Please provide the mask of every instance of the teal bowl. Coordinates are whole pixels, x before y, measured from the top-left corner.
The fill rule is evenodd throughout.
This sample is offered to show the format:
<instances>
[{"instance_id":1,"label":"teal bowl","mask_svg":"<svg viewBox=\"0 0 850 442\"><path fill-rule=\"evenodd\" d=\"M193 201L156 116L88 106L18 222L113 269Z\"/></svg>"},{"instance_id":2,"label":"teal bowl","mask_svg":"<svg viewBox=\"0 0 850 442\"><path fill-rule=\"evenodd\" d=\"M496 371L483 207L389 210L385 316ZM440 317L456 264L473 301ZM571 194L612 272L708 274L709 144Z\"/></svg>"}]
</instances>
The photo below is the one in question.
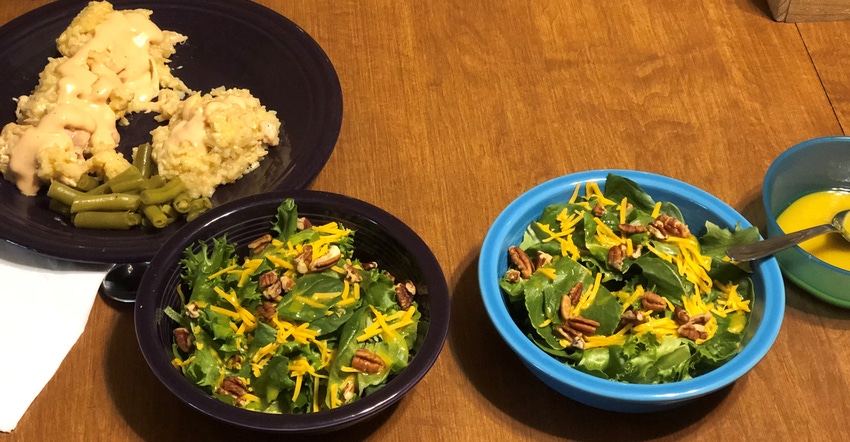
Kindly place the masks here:
<instances>
[{"instance_id":1,"label":"teal bowl","mask_svg":"<svg viewBox=\"0 0 850 442\"><path fill-rule=\"evenodd\" d=\"M814 192L835 189L850 189L850 137L836 136L811 139L795 145L778 156L767 170L763 184L763 201L766 212L767 236L772 237L786 234L779 226L776 219L791 203L803 196ZM815 296L831 304L850 309L850 272L822 261L797 245L774 255L782 272L788 280Z\"/></svg>"}]
</instances>

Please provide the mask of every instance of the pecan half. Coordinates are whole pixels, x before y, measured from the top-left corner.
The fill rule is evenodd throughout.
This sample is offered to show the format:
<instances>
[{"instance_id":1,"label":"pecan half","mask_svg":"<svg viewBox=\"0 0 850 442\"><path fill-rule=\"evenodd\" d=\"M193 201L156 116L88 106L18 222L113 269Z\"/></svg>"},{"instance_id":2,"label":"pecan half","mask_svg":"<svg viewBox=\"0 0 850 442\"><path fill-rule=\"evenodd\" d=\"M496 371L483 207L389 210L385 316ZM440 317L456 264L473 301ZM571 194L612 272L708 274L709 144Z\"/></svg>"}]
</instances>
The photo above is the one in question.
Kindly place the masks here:
<instances>
[{"instance_id":1,"label":"pecan half","mask_svg":"<svg viewBox=\"0 0 850 442\"><path fill-rule=\"evenodd\" d=\"M351 264L348 261L344 266L345 274L344 279L351 284L358 283L362 281L362 277L357 269Z\"/></svg>"},{"instance_id":2,"label":"pecan half","mask_svg":"<svg viewBox=\"0 0 850 442\"><path fill-rule=\"evenodd\" d=\"M519 282L522 279L520 271L515 269L508 269L505 275L505 277L508 282L515 283Z\"/></svg>"},{"instance_id":3,"label":"pecan half","mask_svg":"<svg viewBox=\"0 0 850 442\"><path fill-rule=\"evenodd\" d=\"M349 381L344 383L340 390L343 401L343 403L348 403L354 398L355 394L355 387L354 383Z\"/></svg>"},{"instance_id":4,"label":"pecan half","mask_svg":"<svg viewBox=\"0 0 850 442\"><path fill-rule=\"evenodd\" d=\"M258 283L260 288L267 288L278 282L279 282L279 278L275 271L267 271L260 276Z\"/></svg>"},{"instance_id":5,"label":"pecan half","mask_svg":"<svg viewBox=\"0 0 850 442\"><path fill-rule=\"evenodd\" d=\"M310 220L305 217L299 217L296 221L296 228L299 230L304 230L308 229L312 227L312 224Z\"/></svg>"},{"instance_id":6,"label":"pecan half","mask_svg":"<svg viewBox=\"0 0 850 442\"><path fill-rule=\"evenodd\" d=\"M283 292L289 292L295 285L295 280L292 278L286 275L282 275L279 279L280 285L281 283L281 288Z\"/></svg>"},{"instance_id":7,"label":"pecan half","mask_svg":"<svg viewBox=\"0 0 850 442\"><path fill-rule=\"evenodd\" d=\"M687 323L679 327L677 331L678 331L679 335L691 340L695 341L699 339L705 339L709 336L705 329L704 325L700 324Z\"/></svg>"},{"instance_id":8,"label":"pecan half","mask_svg":"<svg viewBox=\"0 0 850 442\"><path fill-rule=\"evenodd\" d=\"M342 256L341 251L337 245L331 245L325 254L317 258L310 263L309 268L312 271L323 271L337 264Z\"/></svg>"},{"instance_id":9,"label":"pecan half","mask_svg":"<svg viewBox=\"0 0 850 442\"><path fill-rule=\"evenodd\" d=\"M583 282L578 282L571 288L568 294L572 305L577 305L580 299L583 292Z\"/></svg>"},{"instance_id":10,"label":"pecan half","mask_svg":"<svg viewBox=\"0 0 850 442\"><path fill-rule=\"evenodd\" d=\"M690 317L688 322L693 324L706 325L713 316L710 312L704 312Z\"/></svg>"},{"instance_id":11,"label":"pecan half","mask_svg":"<svg viewBox=\"0 0 850 442\"><path fill-rule=\"evenodd\" d=\"M643 294L641 302L643 307L650 310L654 311L659 312L666 310L667 304L665 300L659 295L653 292L648 291Z\"/></svg>"},{"instance_id":12,"label":"pecan half","mask_svg":"<svg viewBox=\"0 0 850 442\"><path fill-rule=\"evenodd\" d=\"M656 239L659 240L666 240L668 236L667 236L666 232L660 229L654 225L653 224L649 224L648 226L647 224L647 229L651 236Z\"/></svg>"},{"instance_id":13,"label":"pecan half","mask_svg":"<svg viewBox=\"0 0 850 442\"><path fill-rule=\"evenodd\" d=\"M187 329L183 327L180 327L173 330L173 334L175 338L175 342L180 350L188 353L192 348L194 344L194 335Z\"/></svg>"},{"instance_id":14,"label":"pecan half","mask_svg":"<svg viewBox=\"0 0 850 442\"><path fill-rule=\"evenodd\" d=\"M408 310L412 304L413 298L416 293L416 288L412 281L408 280L403 283L401 283L394 285L394 290L396 295L396 299L399 305L402 310Z\"/></svg>"},{"instance_id":15,"label":"pecan half","mask_svg":"<svg viewBox=\"0 0 850 442\"><path fill-rule=\"evenodd\" d=\"M632 254L631 253L630 258L635 259L639 258L642 254L643 245L639 244L635 246L635 247Z\"/></svg>"},{"instance_id":16,"label":"pecan half","mask_svg":"<svg viewBox=\"0 0 850 442\"><path fill-rule=\"evenodd\" d=\"M620 321L617 328L619 329L628 325L636 326L645 322L646 322L646 318L644 314L639 310L635 310L630 308L621 314Z\"/></svg>"},{"instance_id":17,"label":"pecan half","mask_svg":"<svg viewBox=\"0 0 850 442\"><path fill-rule=\"evenodd\" d=\"M567 323L571 329L576 330L584 336L591 336L595 333L597 328L600 324L596 321L578 316L573 316L568 319Z\"/></svg>"},{"instance_id":18,"label":"pecan half","mask_svg":"<svg viewBox=\"0 0 850 442\"><path fill-rule=\"evenodd\" d=\"M186 316L192 319L197 319L200 315L200 313L199 308L197 303L193 301L190 301L186 306Z\"/></svg>"},{"instance_id":19,"label":"pecan half","mask_svg":"<svg viewBox=\"0 0 850 442\"><path fill-rule=\"evenodd\" d=\"M364 348L358 348L356 351L351 363L351 367L361 372L372 374L376 374L380 372L386 364L381 357L376 354Z\"/></svg>"},{"instance_id":20,"label":"pecan half","mask_svg":"<svg viewBox=\"0 0 850 442\"><path fill-rule=\"evenodd\" d=\"M305 274L309 272L312 259L312 254L313 250L312 245L308 244L304 246L301 254L294 259L296 270L301 274Z\"/></svg>"},{"instance_id":21,"label":"pecan half","mask_svg":"<svg viewBox=\"0 0 850 442\"><path fill-rule=\"evenodd\" d=\"M560 315L561 320L565 322L569 320L573 304L572 304L570 295L566 294L561 297L559 312L559 317Z\"/></svg>"},{"instance_id":22,"label":"pecan half","mask_svg":"<svg viewBox=\"0 0 850 442\"><path fill-rule=\"evenodd\" d=\"M520 272L523 279L529 279L534 270L533 265L529 257L524 250L517 246L511 246L508 251L510 259Z\"/></svg>"},{"instance_id":23,"label":"pecan half","mask_svg":"<svg viewBox=\"0 0 850 442\"><path fill-rule=\"evenodd\" d=\"M623 262L626 256L626 246L621 244L616 246L611 247L608 251L607 258L607 262L609 266L619 271L622 271Z\"/></svg>"},{"instance_id":24,"label":"pecan half","mask_svg":"<svg viewBox=\"0 0 850 442\"><path fill-rule=\"evenodd\" d=\"M361 263L361 267L365 270L368 271L377 268L378 264L376 262L372 261L371 262Z\"/></svg>"},{"instance_id":25,"label":"pecan half","mask_svg":"<svg viewBox=\"0 0 850 442\"><path fill-rule=\"evenodd\" d=\"M680 326L685 324L690 321L690 317L686 310L679 306L674 307L673 317L674 321Z\"/></svg>"},{"instance_id":26,"label":"pecan half","mask_svg":"<svg viewBox=\"0 0 850 442\"><path fill-rule=\"evenodd\" d=\"M242 406L244 403L243 396L248 393L248 389L240 377L232 376L228 376L223 379L221 384L218 389L219 394L225 394L237 399L237 405Z\"/></svg>"},{"instance_id":27,"label":"pecan half","mask_svg":"<svg viewBox=\"0 0 850 442\"><path fill-rule=\"evenodd\" d=\"M270 300L276 299L282 293L282 285L280 279L275 271L267 271L260 276L258 283L259 287L262 291L263 297Z\"/></svg>"},{"instance_id":28,"label":"pecan half","mask_svg":"<svg viewBox=\"0 0 850 442\"><path fill-rule=\"evenodd\" d=\"M551 263L553 260L553 256L547 253L540 251L537 252L537 257L534 264L535 268L539 268Z\"/></svg>"},{"instance_id":29,"label":"pecan half","mask_svg":"<svg viewBox=\"0 0 850 442\"><path fill-rule=\"evenodd\" d=\"M660 235L665 239L669 236L684 238L688 237L690 234L689 227L674 217L662 214L649 224L648 228L654 236L658 237ZM652 227L658 231L656 232L652 231Z\"/></svg>"},{"instance_id":30,"label":"pecan half","mask_svg":"<svg viewBox=\"0 0 850 442\"><path fill-rule=\"evenodd\" d=\"M241 369L243 360L242 356L238 355L234 355L227 359L225 364L228 369L237 371Z\"/></svg>"},{"instance_id":31,"label":"pecan half","mask_svg":"<svg viewBox=\"0 0 850 442\"><path fill-rule=\"evenodd\" d=\"M605 207L599 204L596 204L591 211L594 216L596 217L600 217L606 213L606 211Z\"/></svg>"},{"instance_id":32,"label":"pecan half","mask_svg":"<svg viewBox=\"0 0 850 442\"><path fill-rule=\"evenodd\" d=\"M641 225L629 224L619 224L618 229L623 233L629 236L636 234L643 233L647 232L647 228Z\"/></svg>"},{"instance_id":33,"label":"pecan half","mask_svg":"<svg viewBox=\"0 0 850 442\"><path fill-rule=\"evenodd\" d=\"M248 244L248 248L250 249L252 253L256 255L262 253L265 249L272 241L272 236L269 234L265 234Z\"/></svg>"},{"instance_id":34,"label":"pecan half","mask_svg":"<svg viewBox=\"0 0 850 442\"><path fill-rule=\"evenodd\" d=\"M585 349L585 342L581 333L576 330L571 328L568 324L569 323L565 323L560 326L555 328L555 331L564 338L568 340L571 346L578 349Z\"/></svg>"},{"instance_id":35,"label":"pecan half","mask_svg":"<svg viewBox=\"0 0 850 442\"><path fill-rule=\"evenodd\" d=\"M258 317L262 322L269 323L277 316L276 308L277 304L272 302L267 301L263 301L257 308L256 312Z\"/></svg>"}]
</instances>

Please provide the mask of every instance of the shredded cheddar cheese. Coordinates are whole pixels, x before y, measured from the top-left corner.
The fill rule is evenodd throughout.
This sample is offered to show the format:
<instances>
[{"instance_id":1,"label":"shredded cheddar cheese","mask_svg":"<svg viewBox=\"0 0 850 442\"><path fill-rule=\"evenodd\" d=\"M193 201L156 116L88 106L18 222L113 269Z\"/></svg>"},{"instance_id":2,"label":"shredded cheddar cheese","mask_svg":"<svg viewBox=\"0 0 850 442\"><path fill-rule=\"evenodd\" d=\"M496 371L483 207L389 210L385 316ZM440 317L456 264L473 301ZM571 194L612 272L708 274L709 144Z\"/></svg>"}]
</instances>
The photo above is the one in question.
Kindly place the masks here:
<instances>
[{"instance_id":1,"label":"shredded cheddar cheese","mask_svg":"<svg viewBox=\"0 0 850 442\"><path fill-rule=\"evenodd\" d=\"M581 312L592 304L595 299L597 293L601 284L602 273L597 273L593 284L590 289L589 289L583 293L579 301L573 309L571 313L575 316L580 316Z\"/></svg>"},{"instance_id":2,"label":"shredded cheddar cheese","mask_svg":"<svg viewBox=\"0 0 850 442\"><path fill-rule=\"evenodd\" d=\"M666 336L678 336L678 328L679 326L673 319L665 317L655 318L634 327L633 330L638 336L647 333L651 333L655 334L656 338L660 339Z\"/></svg>"},{"instance_id":3,"label":"shredded cheddar cheese","mask_svg":"<svg viewBox=\"0 0 850 442\"><path fill-rule=\"evenodd\" d=\"M356 338L357 342L363 342L376 336L383 335L384 340L387 341L396 336L395 330L406 326L412 324L412 317L415 312L415 306L411 306L406 310L398 312L390 316L383 314L370 305L374 318L374 322L364 330L364 333Z\"/></svg>"},{"instance_id":4,"label":"shredded cheddar cheese","mask_svg":"<svg viewBox=\"0 0 850 442\"><path fill-rule=\"evenodd\" d=\"M555 269L550 267L540 267L535 271L545 276L549 279L551 280L555 280L557 276Z\"/></svg>"},{"instance_id":5,"label":"shredded cheddar cheese","mask_svg":"<svg viewBox=\"0 0 850 442\"><path fill-rule=\"evenodd\" d=\"M660 214L662 203L659 201L658 203L657 201L650 216L653 218L657 218Z\"/></svg>"},{"instance_id":6,"label":"shredded cheddar cheese","mask_svg":"<svg viewBox=\"0 0 850 442\"><path fill-rule=\"evenodd\" d=\"M614 334L607 336L598 336L594 335L585 337L585 349L613 346L621 346L625 344L627 338L627 334L632 328L630 325L623 328Z\"/></svg>"},{"instance_id":7,"label":"shredded cheddar cheese","mask_svg":"<svg viewBox=\"0 0 850 442\"><path fill-rule=\"evenodd\" d=\"M235 264L232 265L224 268L214 273L207 277L210 281L218 277L235 269L238 266Z\"/></svg>"},{"instance_id":8,"label":"shredded cheddar cheese","mask_svg":"<svg viewBox=\"0 0 850 442\"><path fill-rule=\"evenodd\" d=\"M573 190L572 194L569 200L569 204L574 204L576 201L581 187L581 183L577 183Z\"/></svg>"},{"instance_id":9,"label":"shredded cheddar cheese","mask_svg":"<svg viewBox=\"0 0 850 442\"><path fill-rule=\"evenodd\" d=\"M621 224L625 224L626 222L627 210L627 199L625 196L621 201L618 207L619 217L619 223Z\"/></svg>"},{"instance_id":10,"label":"shredded cheddar cheese","mask_svg":"<svg viewBox=\"0 0 850 442\"><path fill-rule=\"evenodd\" d=\"M623 243L623 239L617 235L606 225L598 218L594 217L593 220L597 224L596 235L597 240L603 245L608 248L618 246Z\"/></svg>"},{"instance_id":11,"label":"shredded cheddar cheese","mask_svg":"<svg viewBox=\"0 0 850 442\"><path fill-rule=\"evenodd\" d=\"M595 196L600 205L607 206L615 205L616 202L606 198L600 188L596 182L589 181L586 185L586 193L587 197Z\"/></svg>"}]
</instances>

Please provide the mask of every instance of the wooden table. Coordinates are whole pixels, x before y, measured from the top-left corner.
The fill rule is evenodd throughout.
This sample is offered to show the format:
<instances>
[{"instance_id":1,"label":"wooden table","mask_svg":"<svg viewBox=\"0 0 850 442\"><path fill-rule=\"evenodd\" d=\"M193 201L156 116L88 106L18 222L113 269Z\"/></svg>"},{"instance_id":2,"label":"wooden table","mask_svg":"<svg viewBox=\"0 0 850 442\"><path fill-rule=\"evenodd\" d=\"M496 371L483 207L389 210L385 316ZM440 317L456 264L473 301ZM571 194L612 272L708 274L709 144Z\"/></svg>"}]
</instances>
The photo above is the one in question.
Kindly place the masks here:
<instances>
[{"instance_id":1,"label":"wooden table","mask_svg":"<svg viewBox=\"0 0 850 442\"><path fill-rule=\"evenodd\" d=\"M846 60L850 59L850 22L791 24L774 22L764 0L638 0L619 2L532 0L526 1L265 0L261 3L296 21L322 45L338 71L344 95L344 121L336 150L311 188L350 195L386 209L411 226L433 249L445 272L452 294L451 329L443 353L430 373L398 405L362 425L323 437L328 440L500 441L505 440L847 440L850 411L849 312L823 303L789 283L785 321L773 349L751 372L730 387L677 410L649 415L624 415L588 408L555 393L530 374L497 335L484 312L477 284L477 255L490 223L513 198L538 183L571 172L603 168L637 169L667 175L703 188L730 204L763 230L761 182L770 162L785 149L808 138L844 134L850 122L850 86ZM97 297L86 331L13 432L0 435L0 442L70 440L276 440L214 422L179 402L152 376L136 346L131 310L110 305ZM48 2L43 0L0 2L0 24Z\"/></svg>"}]
</instances>

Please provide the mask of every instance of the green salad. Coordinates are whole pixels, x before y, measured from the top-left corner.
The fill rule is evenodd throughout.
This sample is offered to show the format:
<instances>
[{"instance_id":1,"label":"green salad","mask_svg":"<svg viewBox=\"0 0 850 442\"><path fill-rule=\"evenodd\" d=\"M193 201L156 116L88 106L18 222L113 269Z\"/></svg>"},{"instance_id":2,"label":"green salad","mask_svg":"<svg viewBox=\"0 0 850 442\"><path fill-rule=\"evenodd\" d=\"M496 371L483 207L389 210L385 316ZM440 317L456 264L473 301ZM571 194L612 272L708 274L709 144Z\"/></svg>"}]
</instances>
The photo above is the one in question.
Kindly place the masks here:
<instances>
[{"instance_id":1,"label":"green salad","mask_svg":"<svg viewBox=\"0 0 850 442\"><path fill-rule=\"evenodd\" d=\"M679 209L671 202L656 202L633 181L610 173L606 178L603 192L595 182L580 184L564 202L546 207L538 220L528 226L520 244L509 247L509 268L499 283L510 302L517 322L531 340L544 351L571 367L601 378L630 383L651 384L673 382L692 378L716 368L739 352L749 319L754 290L747 266L732 262L725 256L725 250L732 245L757 241L760 237L755 226L743 230L738 224L733 232L706 221L704 235L698 238L692 234Z\"/></svg>"},{"instance_id":2,"label":"green salad","mask_svg":"<svg viewBox=\"0 0 850 442\"><path fill-rule=\"evenodd\" d=\"M409 281L399 281L372 262L363 263L353 257L354 232L335 222L315 226L298 214L294 201L288 198L278 208L269 233L250 243L248 256L236 256L236 246L223 237L187 248L181 261L183 284L177 288L183 305L180 312L167 307L165 313L178 324L174 331L173 364L194 384L220 400L247 409L273 413L307 413L336 408L353 402L380 388L395 374L406 367L411 358L420 316L415 299L415 285Z\"/></svg>"}]
</instances>

